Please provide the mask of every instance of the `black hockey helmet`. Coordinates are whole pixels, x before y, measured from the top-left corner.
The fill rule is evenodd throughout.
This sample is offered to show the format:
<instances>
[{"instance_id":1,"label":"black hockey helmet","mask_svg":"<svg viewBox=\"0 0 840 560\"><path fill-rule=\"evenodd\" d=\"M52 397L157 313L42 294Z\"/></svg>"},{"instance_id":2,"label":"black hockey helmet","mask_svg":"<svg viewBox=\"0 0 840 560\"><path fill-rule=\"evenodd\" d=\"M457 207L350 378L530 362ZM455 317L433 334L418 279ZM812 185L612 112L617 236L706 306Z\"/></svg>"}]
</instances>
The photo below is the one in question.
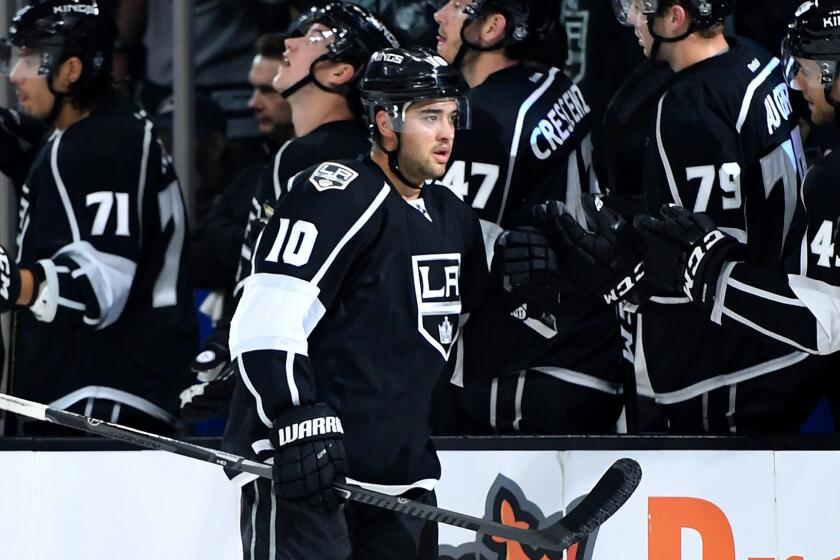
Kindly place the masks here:
<instances>
[{"instance_id":1,"label":"black hockey helmet","mask_svg":"<svg viewBox=\"0 0 840 560\"><path fill-rule=\"evenodd\" d=\"M288 97L303 86L310 82L327 91L335 91L314 79L314 69L318 63L327 60L351 64L355 69L354 83L360 78L371 55L378 50L390 47L399 47L399 43L391 31L370 11L356 4L341 2L332 2L322 7L314 7L297 19L288 36L296 37L305 36L309 28L315 23L319 23L329 28L329 33L323 38L334 37L333 42L328 45L326 53L313 62L308 76L281 93L284 97Z\"/></svg>"},{"instance_id":2,"label":"black hockey helmet","mask_svg":"<svg viewBox=\"0 0 840 560\"><path fill-rule=\"evenodd\" d=\"M19 10L12 20L9 30L9 37L0 43L2 72L10 74L18 63L22 63L23 56L35 57L35 62L30 64L32 74L46 76L51 88L52 76L61 63L73 56L79 57L83 65L82 74L68 95L86 88L95 80L103 78L109 79L114 43L117 36L116 27L110 19L104 16L95 0L39 0Z\"/></svg>"},{"instance_id":3,"label":"black hockey helmet","mask_svg":"<svg viewBox=\"0 0 840 560\"><path fill-rule=\"evenodd\" d=\"M688 0L680 4L687 8L692 19L691 32L707 29L723 22L726 17L732 14L734 7L734 0ZM629 14L633 8L649 19L658 14L661 6L666 5L658 0L612 0L614 11L619 22L623 25L632 25L629 21Z\"/></svg>"},{"instance_id":4,"label":"black hockey helmet","mask_svg":"<svg viewBox=\"0 0 840 560\"><path fill-rule=\"evenodd\" d=\"M471 48L478 50L493 50L503 47L528 44L534 44L542 38L556 21L555 2L551 0L474 0L474 2L464 8L467 17L461 29L461 40ZM506 19L505 39L499 44L487 47L481 47L468 42L465 36L465 30L474 20L496 12L503 14Z\"/></svg>"},{"instance_id":5,"label":"black hockey helmet","mask_svg":"<svg viewBox=\"0 0 840 560\"><path fill-rule=\"evenodd\" d=\"M459 114L457 127L466 129L469 125L469 104L466 97L469 88L461 73L433 51L424 47L413 47L409 48L390 48L379 51L372 55L360 87L361 98L371 128L375 128L375 111L383 109L387 111L396 130L400 130L404 122L405 112L409 104L416 101L438 99L452 99L458 102Z\"/></svg>"},{"instance_id":6,"label":"black hockey helmet","mask_svg":"<svg viewBox=\"0 0 840 560\"><path fill-rule=\"evenodd\" d=\"M826 92L826 98L833 106L838 104L828 95L838 74L838 63L840 63L840 0L814 0L805 2L796 11L794 19L789 25L787 34L782 44L782 51L786 81L792 89L801 90L794 79L800 70L795 58L811 60L817 64L820 74L820 80Z\"/></svg>"},{"instance_id":7,"label":"black hockey helmet","mask_svg":"<svg viewBox=\"0 0 840 560\"><path fill-rule=\"evenodd\" d=\"M408 186L413 184L403 174L399 166L400 137L405 121L406 112L411 104L418 101L453 99L458 105L458 115L455 128L468 128L470 123L469 104L466 95L470 90L461 73L433 51L425 47L389 48L373 53L360 86L361 101L366 110L365 116L375 140L387 154L389 169ZM397 136L397 148L387 151L379 140L375 118L377 111L385 110L390 118L391 125ZM422 185L414 185L418 190Z\"/></svg>"}]
</instances>

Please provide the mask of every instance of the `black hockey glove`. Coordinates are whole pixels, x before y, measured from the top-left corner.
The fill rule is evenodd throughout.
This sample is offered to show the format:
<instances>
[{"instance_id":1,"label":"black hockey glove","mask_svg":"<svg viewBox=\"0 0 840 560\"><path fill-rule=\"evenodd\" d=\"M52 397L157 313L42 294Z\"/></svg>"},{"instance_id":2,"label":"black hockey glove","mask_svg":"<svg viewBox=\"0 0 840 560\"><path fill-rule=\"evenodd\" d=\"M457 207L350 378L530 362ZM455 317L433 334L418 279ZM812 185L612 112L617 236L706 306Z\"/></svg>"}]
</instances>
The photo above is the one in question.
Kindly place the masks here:
<instances>
[{"instance_id":1,"label":"black hockey glove","mask_svg":"<svg viewBox=\"0 0 840 560\"><path fill-rule=\"evenodd\" d=\"M35 154L35 150L47 131L47 127L38 119L34 119L11 109L0 108L0 170L18 184L22 183L24 179Z\"/></svg>"},{"instance_id":2,"label":"black hockey glove","mask_svg":"<svg viewBox=\"0 0 840 560\"><path fill-rule=\"evenodd\" d=\"M223 342L208 340L203 351L196 356L191 363L190 368L196 375L197 383L183 390L180 394L180 407L182 417L188 420L196 421L225 415L228 411L236 382L236 365L231 363L228 349Z\"/></svg>"},{"instance_id":3,"label":"black hockey glove","mask_svg":"<svg viewBox=\"0 0 840 560\"><path fill-rule=\"evenodd\" d=\"M647 216L638 216L633 224L644 245L644 259L647 281L656 288L669 291L683 292L699 307L709 309L713 305L719 273L725 261L736 259L746 247L732 237L720 231L707 215L692 213L682 207L665 205L660 209L662 220Z\"/></svg>"},{"instance_id":4,"label":"black hockey glove","mask_svg":"<svg viewBox=\"0 0 840 560\"><path fill-rule=\"evenodd\" d=\"M564 278L585 292L601 296L608 304L631 297L631 291L642 292L637 289L645 273L638 244L632 229L621 216L607 207L597 196L588 193L581 196L581 204L586 214L591 232L584 229L566 209L561 201L551 201L534 207L534 216L541 229L552 244L559 257ZM635 298L641 300L637 292Z\"/></svg>"},{"instance_id":5,"label":"black hockey glove","mask_svg":"<svg viewBox=\"0 0 840 560\"><path fill-rule=\"evenodd\" d=\"M513 310L525 304L527 316L540 318L547 307L557 302L560 288L557 258L548 241L539 231L530 227L518 227L504 232L496 239L494 250L494 256L491 270L495 278L500 279L503 290Z\"/></svg>"},{"instance_id":6,"label":"black hockey glove","mask_svg":"<svg viewBox=\"0 0 840 560\"><path fill-rule=\"evenodd\" d=\"M6 250L1 244L0 246L0 312L10 311L14 306L20 294L21 286L20 272L14 258ZM37 292L37 285L33 288Z\"/></svg>"},{"instance_id":7,"label":"black hockey glove","mask_svg":"<svg viewBox=\"0 0 840 560\"><path fill-rule=\"evenodd\" d=\"M343 482L348 467L343 442L343 429L339 418L328 405L320 403L313 406L293 407L274 420L271 437L271 441L275 448L273 474L276 495L283 499L306 502L310 507L320 510L336 510L341 500L333 486L333 482Z\"/></svg>"}]
</instances>

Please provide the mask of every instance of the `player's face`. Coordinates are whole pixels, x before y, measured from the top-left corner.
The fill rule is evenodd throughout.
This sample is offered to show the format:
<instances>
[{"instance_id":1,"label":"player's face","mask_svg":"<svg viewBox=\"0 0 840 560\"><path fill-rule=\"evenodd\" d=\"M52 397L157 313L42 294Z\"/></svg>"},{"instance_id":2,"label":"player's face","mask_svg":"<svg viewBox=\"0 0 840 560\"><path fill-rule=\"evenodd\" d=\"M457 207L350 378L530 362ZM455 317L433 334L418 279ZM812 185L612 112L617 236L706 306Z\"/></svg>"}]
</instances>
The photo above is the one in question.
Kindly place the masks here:
<instances>
[{"instance_id":1,"label":"player's face","mask_svg":"<svg viewBox=\"0 0 840 560\"><path fill-rule=\"evenodd\" d=\"M42 119L47 118L52 110L55 98L49 89L46 76L37 74L40 66L40 54L35 52L23 52L12 67L10 72L9 79L14 85L20 106L26 113L35 118Z\"/></svg>"},{"instance_id":2,"label":"player's face","mask_svg":"<svg viewBox=\"0 0 840 560\"><path fill-rule=\"evenodd\" d=\"M653 38L650 33L648 25L648 17L643 11L642 0L633 0L628 11L627 20L633 27L640 46L641 46L646 57L650 57L653 43Z\"/></svg>"},{"instance_id":3,"label":"player's face","mask_svg":"<svg viewBox=\"0 0 840 560\"><path fill-rule=\"evenodd\" d=\"M273 88L272 83L274 77L277 73L281 60L274 58L268 58L258 55L254 59L249 74L249 81L253 88L253 93L248 103L248 107L254 111L260 133L270 135L276 132L291 121L291 110L287 101Z\"/></svg>"},{"instance_id":4,"label":"player's face","mask_svg":"<svg viewBox=\"0 0 840 560\"><path fill-rule=\"evenodd\" d=\"M418 183L443 176L450 157L455 135L455 128L458 112L458 104L453 100L413 102L406 112L401 138L401 152L400 167L406 177Z\"/></svg>"},{"instance_id":5,"label":"player's face","mask_svg":"<svg viewBox=\"0 0 840 560\"><path fill-rule=\"evenodd\" d=\"M799 58L797 56L796 61L799 68L795 78L796 85L798 86L808 104L810 112L811 119L814 124L825 124L834 121L834 108L826 101L824 93L824 87L822 83L822 75L818 64L816 61ZM835 90L837 86L835 82Z\"/></svg>"},{"instance_id":6,"label":"player's face","mask_svg":"<svg viewBox=\"0 0 840 560\"><path fill-rule=\"evenodd\" d=\"M335 39L331 30L325 25L318 23L314 23L304 36L288 38L284 41L286 49L273 81L273 88L279 92L284 91L308 75L311 66L316 59L328 52L328 47Z\"/></svg>"},{"instance_id":7,"label":"player's face","mask_svg":"<svg viewBox=\"0 0 840 560\"><path fill-rule=\"evenodd\" d=\"M448 62L452 64L462 44L460 35L461 29L466 17L464 10L465 7L472 4L472 0L448 0L434 15L434 19L438 25L437 40L437 53Z\"/></svg>"}]
</instances>

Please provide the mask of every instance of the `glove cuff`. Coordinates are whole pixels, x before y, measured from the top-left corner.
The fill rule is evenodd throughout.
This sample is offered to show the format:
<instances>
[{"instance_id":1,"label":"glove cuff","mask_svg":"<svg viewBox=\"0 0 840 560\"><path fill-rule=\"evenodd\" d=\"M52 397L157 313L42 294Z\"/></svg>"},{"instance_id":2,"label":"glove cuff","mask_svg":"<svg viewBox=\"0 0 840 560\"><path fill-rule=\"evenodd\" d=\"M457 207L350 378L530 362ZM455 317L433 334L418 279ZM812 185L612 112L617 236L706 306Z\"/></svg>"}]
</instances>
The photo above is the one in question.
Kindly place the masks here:
<instances>
[{"instance_id":1,"label":"glove cuff","mask_svg":"<svg viewBox=\"0 0 840 560\"><path fill-rule=\"evenodd\" d=\"M702 242L695 247L689 256L684 275L684 291L694 304L704 309L712 308L716 293L717 282L721 269L726 261L736 259L744 253L746 247L731 237L717 230L707 233Z\"/></svg>"},{"instance_id":2,"label":"glove cuff","mask_svg":"<svg viewBox=\"0 0 840 560\"><path fill-rule=\"evenodd\" d=\"M340 419L330 406L324 403L319 403L312 406L300 406L289 409L276 418L273 424L271 440L276 450L291 445L297 445L307 442L330 439L342 439L344 431Z\"/></svg>"}]
</instances>

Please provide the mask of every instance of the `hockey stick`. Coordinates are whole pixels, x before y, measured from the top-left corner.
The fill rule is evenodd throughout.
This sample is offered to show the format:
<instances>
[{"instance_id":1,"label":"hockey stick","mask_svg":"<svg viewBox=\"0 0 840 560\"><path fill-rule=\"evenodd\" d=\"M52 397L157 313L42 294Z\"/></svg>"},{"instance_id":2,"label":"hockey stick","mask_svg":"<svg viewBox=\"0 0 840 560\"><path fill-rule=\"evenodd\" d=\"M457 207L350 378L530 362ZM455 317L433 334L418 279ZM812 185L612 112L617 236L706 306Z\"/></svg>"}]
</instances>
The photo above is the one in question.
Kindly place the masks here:
<instances>
[{"instance_id":1,"label":"hockey stick","mask_svg":"<svg viewBox=\"0 0 840 560\"><path fill-rule=\"evenodd\" d=\"M615 513L630 497L641 480L641 469L637 462L624 457L613 464L580 503L561 519L550 526L534 529L523 529L373 491L356 485L336 483L334 488L346 499L436 522L443 523L553 551L564 550L583 539ZM272 479L272 466L225 452L216 450L65 411L54 409L45 405L0 393L0 409L31 418L44 421L126 442L149 449L165 451L219 465L234 470L253 474Z\"/></svg>"}]
</instances>

